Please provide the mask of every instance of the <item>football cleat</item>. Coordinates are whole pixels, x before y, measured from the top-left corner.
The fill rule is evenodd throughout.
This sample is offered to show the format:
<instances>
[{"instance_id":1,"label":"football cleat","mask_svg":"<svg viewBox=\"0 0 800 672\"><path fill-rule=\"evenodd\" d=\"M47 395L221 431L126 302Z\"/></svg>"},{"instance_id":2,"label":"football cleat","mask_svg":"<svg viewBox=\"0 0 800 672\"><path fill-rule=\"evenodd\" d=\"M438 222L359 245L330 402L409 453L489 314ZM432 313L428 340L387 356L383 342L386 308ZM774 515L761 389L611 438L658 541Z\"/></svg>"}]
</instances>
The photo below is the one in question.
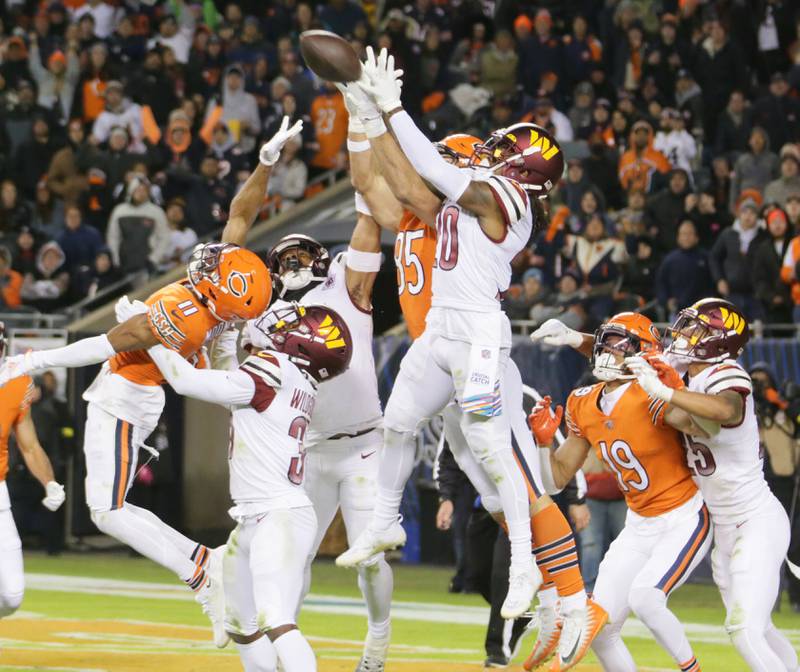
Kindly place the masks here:
<instances>
[{"instance_id":1,"label":"football cleat","mask_svg":"<svg viewBox=\"0 0 800 672\"><path fill-rule=\"evenodd\" d=\"M485 659L484 664L484 669L503 669L507 668L510 662L509 658L501 654L491 654Z\"/></svg>"},{"instance_id":2,"label":"football cleat","mask_svg":"<svg viewBox=\"0 0 800 672\"><path fill-rule=\"evenodd\" d=\"M524 669L529 671L535 669L549 660L556 652L560 638L562 627L562 620L555 607L547 606L539 606L536 611L539 627L536 641L530 654L523 664Z\"/></svg>"},{"instance_id":3,"label":"football cleat","mask_svg":"<svg viewBox=\"0 0 800 672\"><path fill-rule=\"evenodd\" d=\"M203 587L198 590L195 596L196 601L201 605L203 611L209 618L212 624L214 644L219 648L224 648L229 643L230 638L224 627L225 605L223 582L223 558L226 551L226 546L222 545L210 551L210 557L206 566L207 579Z\"/></svg>"},{"instance_id":4,"label":"football cleat","mask_svg":"<svg viewBox=\"0 0 800 672\"><path fill-rule=\"evenodd\" d=\"M377 638L368 632L365 643L362 657L354 672L384 672L387 655L390 642L390 632L385 637Z\"/></svg>"},{"instance_id":5,"label":"football cleat","mask_svg":"<svg viewBox=\"0 0 800 672\"><path fill-rule=\"evenodd\" d=\"M583 609L576 609L563 615L563 624L557 654L550 669L553 672L562 672L572 668L586 655L592 642L608 620L608 614L602 607L590 598Z\"/></svg>"},{"instance_id":6,"label":"football cleat","mask_svg":"<svg viewBox=\"0 0 800 672\"><path fill-rule=\"evenodd\" d=\"M405 531L398 520L390 525L387 529L378 531L368 528L362 532L349 549L337 557L335 562L337 566L352 568L368 560L378 553L396 548L405 544L407 539Z\"/></svg>"},{"instance_id":7,"label":"football cleat","mask_svg":"<svg viewBox=\"0 0 800 672\"><path fill-rule=\"evenodd\" d=\"M507 595L501 608L501 615L505 620L518 618L528 611L532 601L542 582L542 574L532 559L523 567L511 566L509 572L509 586Z\"/></svg>"}]
</instances>

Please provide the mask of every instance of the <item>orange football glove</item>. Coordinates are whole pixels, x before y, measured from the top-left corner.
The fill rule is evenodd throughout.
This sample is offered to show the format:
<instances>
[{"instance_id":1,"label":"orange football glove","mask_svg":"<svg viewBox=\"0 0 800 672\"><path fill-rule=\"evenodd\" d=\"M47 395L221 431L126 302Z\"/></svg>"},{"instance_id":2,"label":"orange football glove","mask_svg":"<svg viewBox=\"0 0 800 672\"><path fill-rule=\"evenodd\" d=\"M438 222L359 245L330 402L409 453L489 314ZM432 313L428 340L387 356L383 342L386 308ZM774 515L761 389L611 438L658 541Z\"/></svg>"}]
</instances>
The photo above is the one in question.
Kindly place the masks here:
<instances>
[{"instance_id":1,"label":"orange football glove","mask_svg":"<svg viewBox=\"0 0 800 672\"><path fill-rule=\"evenodd\" d=\"M669 387L677 390L685 388L683 380L678 371L658 357L654 352L643 356L646 361L650 364L657 373L660 381Z\"/></svg>"},{"instance_id":2,"label":"orange football glove","mask_svg":"<svg viewBox=\"0 0 800 672\"><path fill-rule=\"evenodd\" d=\"M532 412L528 417L528 423L531 430L538 445L547 446L551 445L555 434L561 423L563 416L564 408L560 405L555 409L555 413L551 408L551 398L546 396L536 404Z\"/></svg>"}]
</instances>

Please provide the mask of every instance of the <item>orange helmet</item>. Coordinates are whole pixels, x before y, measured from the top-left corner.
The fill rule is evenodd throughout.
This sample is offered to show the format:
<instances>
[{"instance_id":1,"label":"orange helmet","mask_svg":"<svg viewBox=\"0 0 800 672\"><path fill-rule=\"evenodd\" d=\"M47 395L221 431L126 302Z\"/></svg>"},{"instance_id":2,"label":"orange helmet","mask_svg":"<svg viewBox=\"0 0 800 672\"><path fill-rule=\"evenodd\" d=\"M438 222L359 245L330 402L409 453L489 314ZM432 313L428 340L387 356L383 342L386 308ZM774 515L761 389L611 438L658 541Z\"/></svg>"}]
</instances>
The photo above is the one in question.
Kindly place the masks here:
<instances>
[{"instance_id":1,"label":"orange helmet","mask_svg":"<svg viewBox=\"0 0 800 672\"><path fill-rule=\"evenodd\" d=\"M441 155L451 158L456 166L461 167L465 167L469 166L476 146L481 143L480 138L471 135L463 134L452 134L435 143L435 146Z\"/></svg>"},{"instance_id":2,"label":"orange helmet","mask_svg":"<svg viewBox=\"0 0 800 672\"><path fill-rule=\"evenodd\" d=\"M592 363L594 376L603 381L630 379L634 377L622 361L618 361L618 356L629 357L643 353L660 352L662 348L660 333L651 320L641 314L630 312L624 312L613 316L600 326L595 333Z\"/></svg>"},{"instance_id":3,"label":"orange helmet","mask_svg":"<svg viewBox=\"0 0 800 672\"><path fill-rule=\"evenodd\" d=\"M272 284L270 275L263 261L254 253L237 245L212 242L196 246L188 263L187 270L188 279L194 291L202 297L204 304L218 320L227 322L253 319L266 310L272 296Z\"/></svg>"}]
</instances>

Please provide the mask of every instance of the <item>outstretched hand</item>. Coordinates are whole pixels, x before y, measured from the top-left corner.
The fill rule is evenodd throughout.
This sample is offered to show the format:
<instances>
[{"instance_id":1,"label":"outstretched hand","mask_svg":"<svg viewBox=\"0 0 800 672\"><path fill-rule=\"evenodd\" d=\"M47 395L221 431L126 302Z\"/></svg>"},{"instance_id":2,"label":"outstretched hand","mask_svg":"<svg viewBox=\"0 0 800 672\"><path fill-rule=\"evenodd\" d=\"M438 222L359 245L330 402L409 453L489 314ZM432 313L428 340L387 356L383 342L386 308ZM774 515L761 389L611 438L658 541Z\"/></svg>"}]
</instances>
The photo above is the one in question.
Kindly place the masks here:
<instances>
[{"instance_id":1,"label":"outstretched hand","mask_svg":"<svg viewBox=\"0 0 800 672\"><path fill-rule=\"evenodd\" d=\"M303 120L298 120L289 128L289 116L284 116L280 127L273 137L262 146L259 153L259 159L261 164L265 166L272 166L278 161L281 151L288 141L302 132L303 128Z\"/></svg>"},{"instance_id":2,"label":"outstretched hand","mask_svg":"<svg viewBox=\"0 0 800 672\"><path fill-rule=\"evenodd\" d=\"M554 412L551 406L551 396L546 396L537 402L528 418L528 423L531 430L538 445L545 446L551 445L554 437L560 426L563 417L564 409L561 405L557 406Z\"/></svg>"}]
</instances>

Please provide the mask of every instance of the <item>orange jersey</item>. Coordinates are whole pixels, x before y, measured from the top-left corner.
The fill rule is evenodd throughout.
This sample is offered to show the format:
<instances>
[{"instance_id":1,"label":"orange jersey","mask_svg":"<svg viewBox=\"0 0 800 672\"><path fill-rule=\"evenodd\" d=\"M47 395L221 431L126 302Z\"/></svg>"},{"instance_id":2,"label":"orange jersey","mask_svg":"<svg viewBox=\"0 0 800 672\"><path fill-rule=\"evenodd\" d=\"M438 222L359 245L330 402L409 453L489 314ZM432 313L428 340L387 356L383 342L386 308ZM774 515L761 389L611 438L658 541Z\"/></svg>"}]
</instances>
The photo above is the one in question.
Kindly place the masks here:
<instances>
[{"instance_id":1,"label":"orange jersey","mask_svg":"<svg viewBox=\"0 0 800 672\"><path fill-rule=\"evenodd\" d=\"M11 432L20 421L24 419L29 411L31 401L32 381L29 376L23 376L10 381L0 389L0 481L5 481L8 469L8 442Z\"/></svg>"},{"instance_id":2,"label":"orange jersey","mask_svg":"<svg viewBox=\"0 0 800 672\"><path fill-rule=\"evenodd\" d=\"M205 342L216 335L225 327L225 323L218 321L184 282L175 282L155 292L144 302L149 306L148 321L153 334L166 347L177 352L188 359L197 355ZM130 381L141 385L156 386L165 382L161 372L144 350L118 353L110 360L111 371L120 375Z\"/></svg>"},{"instance_id":3,"label":"orange jersey","mask_svg":"<svg viewBox=\"0 0 800 672\"><path fill-rule=\"evenodd\" d=\"M320 149L310 162L312 166L328 169L336 167L336 159L346 142L348 130L348 116L342 95L338 91L334 94L317 96L311 104L310 115L315 128L316 138Z\"/></svg>"},{"instance_id":4,"label":"orange jersey","mask_svg":"<svg viewBox=\"0 0 800 672\"><path fill-rule=\"evenodd\" d=\"M426 324L426 316L431 304L431 280L436 247L436 233L431 227L427 226L417 217L408 211L404 211L403 217L400 223L395 243L395 262L397 270L400 305L411 337L416 340L424 331Z\"/></svg>"},{"instance_id":5,"label":"orange jersey","mask_svg":"<svg viewBox=\"0 0 800 672\"><path fill-rule=\"evenodd\" d=\"M602 383L574 390L567 401L567 423L571 432L587 440L616 477L630 509L642 516L651 517L669 512L691 499L697 491L687 464L679 433L664 423L665 402L651 399L637 383L632 382L617 401L609 417L601 409L599 400L606 384Z\"/></svg>"}]
</instances>

